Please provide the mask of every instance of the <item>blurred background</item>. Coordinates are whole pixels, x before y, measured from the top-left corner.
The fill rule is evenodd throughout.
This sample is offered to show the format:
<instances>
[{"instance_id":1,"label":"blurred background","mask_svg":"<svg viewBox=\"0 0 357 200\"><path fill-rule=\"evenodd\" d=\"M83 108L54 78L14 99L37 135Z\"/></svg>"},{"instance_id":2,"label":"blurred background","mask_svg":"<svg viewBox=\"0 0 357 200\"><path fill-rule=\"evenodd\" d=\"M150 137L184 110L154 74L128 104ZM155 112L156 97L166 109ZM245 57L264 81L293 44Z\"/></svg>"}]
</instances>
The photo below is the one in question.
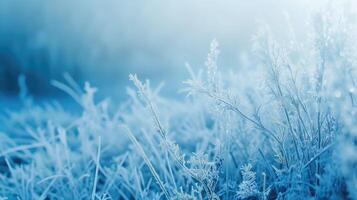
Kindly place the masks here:
<instances>
[{"instance_id":1,"label":"blurred background","mask_svg":"<svg viewBox=\"0 0 357 200\"><path fill-rule=\"evenodd\" d=\"M17 81L19 74L25 74L30 93L37 99L42 99L64 95L50 84L51 79L62 80L63 73L67 72L81 84L86 80L90 81L93 85L99 88L100 95L109 96L119 100L125 97L125 88L128 84L128 73L137 73L140 77L150 79L154 85L164 80L165 84L163 91L164 95L177 95L177 89L188 75L185 68L185 62L189 62L195 69L203 67L210 41L215 38L220 42L221 56L218 61L221 68L237 69L246 52L250 51L252 35L258 30L260 20L271 26L274 34L279 35L288 27L285 13L289 14L291 22L299 34L299 30L304 29L309 18L309 10L314 8L322 1L294 0L233 0L229 1L215 0L182 0L178 1L154 0L147 1L141 0L107 0L103 1L85 0L55 0L51 1L37 0L26 1L22 0L0 0L0 96L4 99L11 99L19 94Z\"/></svg>"}]
</instances>

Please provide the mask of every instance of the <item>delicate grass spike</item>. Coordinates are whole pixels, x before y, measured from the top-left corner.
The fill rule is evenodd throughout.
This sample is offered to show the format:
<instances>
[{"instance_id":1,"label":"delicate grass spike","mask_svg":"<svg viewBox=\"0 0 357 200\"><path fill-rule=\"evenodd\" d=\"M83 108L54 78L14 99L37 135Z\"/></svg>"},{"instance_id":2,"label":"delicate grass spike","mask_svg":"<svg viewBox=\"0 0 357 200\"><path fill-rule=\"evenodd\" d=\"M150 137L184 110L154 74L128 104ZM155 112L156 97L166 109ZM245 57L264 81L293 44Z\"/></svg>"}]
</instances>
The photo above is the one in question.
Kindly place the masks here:
<instances>
[{"instance_id":1,"label":"delicate grass spike","mask_svg":"<svg viewBox=\"0 0 357 200\"><path fill-rule=\"evenodd\" d=\"M171 199L169 194L167 190L166 191L165 186L163 182L160 178L154 167L147 156L144 150L131 131L125 126L119 126L119 128L124 129L124 131L136 148L136 149L140 155L141 155L144 160L150 171L154 177L157 183L160 187L166 198L166 199L170 200Z\"/></svg>"},{"instance_id":2,"label":"delicate grass spike","mask_svg":"<svg viewBox=\"0 0 357 200\"><path fill-rule=\"evenodd\" d=\"M153 117L155 123L157 127L158 131L164 140L165 141L167 140L166 136L166 132L161 124L159 120L159 118L154 108L154 106L152 102L149 89L146 84L144 84L138 79L136 74L132 75L131 73L129 76L129 79L134 83L138 90L138 92L141 98L143 98L143 100L149 107L149 109Z\"/></svg>"},{"instance_id":3,"label":"delicate grass spike","mask_svg":"<svg viewBox=\"0 0 357 200\"><path fill-rule=\"evenodd\" d=\"M216 91L218 88L217 82L218 70L217 63L218 57L220 52L218 48L219 45L216 39L215 39L211 42L210 47L210 51L207 57L207 60L205 64L207 67L207 73L209 89L210 88L213 90L211 91Z\"/></svg>"}]
</instances>

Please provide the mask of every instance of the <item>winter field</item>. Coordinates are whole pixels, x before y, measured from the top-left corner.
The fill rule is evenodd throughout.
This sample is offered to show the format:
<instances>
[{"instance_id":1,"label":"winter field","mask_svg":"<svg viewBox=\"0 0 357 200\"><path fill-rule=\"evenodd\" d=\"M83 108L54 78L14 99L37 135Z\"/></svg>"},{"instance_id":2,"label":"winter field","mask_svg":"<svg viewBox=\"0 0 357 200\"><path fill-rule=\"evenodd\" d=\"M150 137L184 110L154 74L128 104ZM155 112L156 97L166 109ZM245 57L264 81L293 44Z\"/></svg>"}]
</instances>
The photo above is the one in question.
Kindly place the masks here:
<instances>
[{"instance_id":1,"label":"winter field","mask_svg":"<svg viewBox=\"0 0 357 200\"><path fill-rule=\"evenodd\" d=\"M1 98L0 129L0 200L22 200L41 199L78 200L82 199L101 200L130 200L134 199L153 200L219 200L348 199L357 200L357 7L350 7L331 2L325 6L311 12L306 28L302 39L296 36L296 27L290 24L288 18L284 32L288 37L280 38L269 24L259 24L259 29L253 36L250 45L252 49L238 68L225 68L220 66L220 58L224 52L215 38L207 46L207 56L201 67L191 66L189 60L185 67L188 76L177 83L179 94L172 96L160 94L164 85L151 83L146 78L132 73L126 77L130 81L124 92L126 97L120 103L96 94L102 89L89 82L76 81L69 73L50 81L48 85L58 90L61 97L57 101L52 99L39 101L30 92L26 76L19 74L17 82L19 93L17 98ZM166 79L164 74L157 74L158 78Z\"/></svg>"}]
</instances>

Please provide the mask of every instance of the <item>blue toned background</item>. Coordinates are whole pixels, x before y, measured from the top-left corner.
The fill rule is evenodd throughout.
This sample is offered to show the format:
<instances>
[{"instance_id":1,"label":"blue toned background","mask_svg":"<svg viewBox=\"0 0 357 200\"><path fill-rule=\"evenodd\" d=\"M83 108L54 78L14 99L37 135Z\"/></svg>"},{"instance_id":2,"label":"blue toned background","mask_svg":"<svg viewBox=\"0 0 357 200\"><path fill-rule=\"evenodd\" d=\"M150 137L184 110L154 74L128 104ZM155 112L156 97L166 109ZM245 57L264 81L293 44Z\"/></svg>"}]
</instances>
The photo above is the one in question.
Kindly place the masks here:
<instances>
[{"instance_id":1,"label":"blue toned background","mask_svg":"<svg viewBox=\"0 0 357 200\"><path fill-rule=\"evenodd\" d=\"M50 85L50 80L55 79L61 80L63 72L67 72L79 82L87 80L100 89L100 95L108 95L120 99L124 97L129 73L137 73L155 83L163 81L167 83L162 92L167 95L177 95L175 88L188 76L184 66L187 61L195 68L202 67L211 40L215 38L220 42L222 52L219 63L223 68L237 68L244 57L244 52L250 51L251 39L261 21L268 23L277 34L287 27L287 21L284 13L289 13L291 22L302 28L308 18L307 12L318 4L307 1L264 0L242 1L149 1L124 1L120 0L98 1L91 0L81 1L71 1L67 0L55 1L35 0L31 1L11 0L1 0L0 5L0 92L3 97L10 98L17 95L18 91L17 77L23 73L26 77L29 90L32 95L41 99L60 94L55 88Z\"/></svg>"}]
</instances>

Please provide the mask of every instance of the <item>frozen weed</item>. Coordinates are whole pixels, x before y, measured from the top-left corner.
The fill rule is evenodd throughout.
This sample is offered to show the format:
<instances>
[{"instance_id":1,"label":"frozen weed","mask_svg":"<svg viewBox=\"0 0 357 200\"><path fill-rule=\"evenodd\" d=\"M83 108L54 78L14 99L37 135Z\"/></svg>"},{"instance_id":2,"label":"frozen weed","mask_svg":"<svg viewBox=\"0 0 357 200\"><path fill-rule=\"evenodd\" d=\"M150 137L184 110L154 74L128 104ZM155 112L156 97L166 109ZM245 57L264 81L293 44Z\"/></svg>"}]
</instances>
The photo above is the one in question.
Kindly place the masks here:
<instances>
[{"instance_id":1,"label":"frozen weed","mask_svg":"<svg viewBox=\"0 0 357 200\"><path fill-rule=\"evenodd\" d=\"M357 199L356 146L357 139L356 80L357 64L356 55L356 28L353 14L338 8L332 2L329 7L316 13L313 17L308 39L304 41L297 40L293 31L289 42L279 41L268 27L264 27L254 38L252 62L247 61L238 72L229 73L219 69L219 46L216 40L212 41L204 69L196 73L187 63L190 79L185 82L187 98L181 101L160 97L159 92L161 87L151 88L149 81L141 82L136 75L129 75L136 88L127 88L129 99L117 108L113 107L107 99L98 102L95 98L97 89L86 82L82 88L68 75L64 76L65 83L53 81L53 85L67 93L81 107L80 112L67 111L56 102L38 106L28 93L24 77L19 77L20 98L24 105L21 110L4 112L1 117L0 148L0 199L110 199L179 199L183 200L252 199Z\"/></svg>"}]
</instances>

